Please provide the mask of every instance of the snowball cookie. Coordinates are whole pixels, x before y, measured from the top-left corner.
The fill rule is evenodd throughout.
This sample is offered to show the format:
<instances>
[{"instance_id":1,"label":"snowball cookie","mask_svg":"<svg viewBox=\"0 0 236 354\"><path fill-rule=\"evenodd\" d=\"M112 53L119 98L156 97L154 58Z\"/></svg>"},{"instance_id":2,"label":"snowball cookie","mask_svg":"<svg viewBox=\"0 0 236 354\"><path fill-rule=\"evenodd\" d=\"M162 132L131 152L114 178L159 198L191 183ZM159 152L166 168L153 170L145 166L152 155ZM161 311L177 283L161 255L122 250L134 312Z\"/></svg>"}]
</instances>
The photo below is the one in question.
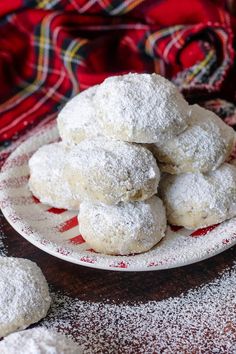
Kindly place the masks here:
<instances>
[{"instance_id":1,"label":"snowball cookie","mask_svg":"<svg viewBox=\"0 0 236 354\"><path fill-rule=\"evenodd\" d=\"M66 180L63 172L67 158L68 150L61 141L60 143L55 143L43 146L36 151L29 161L30 174L29 187L34 196L38 198L41 202L57 208L72 209L79 209L79 203L78 198L75 199Z\"/></svg>"},{"instance_id":2,"label":"snowball cookie","mask_svg":"<svg viewBox=\"0 0 236 354\"><path fill-rule=\"evenodd\" d=\"M96 113L93 101L97 89L97 85L96 85L80 93L70 100L59 113L57 120L58 127L60 136L64 142L70 145L73 144L77 144L86 138L100 136L100 129L96 117Z\"/></svg>"},{"instance_id":3,"label":"snowball cookie","mask_svg":"<svg viewBox=\"0 0 236 354\"><path fill-rule=\"evenodd\" d=\"M233 129L227 125L214 113L195 104L196 105L191 106L191 113L188 128L177 136L163 143L153 144L151 149L160 163L160 167L162 171L174 174L177 174L185 172L195 172L199 171L204 173L215 169L225 161L230 154L233 148L235 137L235 133Z\"/></svg>"},{"instance_id":4,"label":"snowball cookie","mask_svg":"<svg viewBox=\"0 0 236 354\"><path fill-rule=\"evenodd\" d=\"M148 199L157 192L157 188L160 177L160 173L154 157L150 151L144 147L103 137L92 139L86 139L72 149L68 156L68 163L65 169L65 173L73 193L83 200L99 201L108 204L115 204L121 201L135 201Z\"/></svg>"},{"instance_id":5,"label":"snowball cookie","mask_svg":"<svg viewBox=\"0 0 236 354\"><path fill-rule=\"evenodd\" d=\"M125 203L121 203L117 205L113 206L102 204L94 204L90 202L82 202L78 218L79 218L80 231L86 241L95 251L106 254L117 255L125 255L144 252L150 249L164 237L166 226L166 218L165 209L161 200L158 197L155 196L145 201Z\"/></svg>"},{"instance_id":6,"label":"snowball cookie","mask_svg":"<svg viewBox=\"0 0 236 354\"><path fill-rule=\"evenodd\" d=\"M38 266L30 260L17 258L0 257L0 327L0 338L3 337L12 332L23 329L45 317L50 306L51 300L47 283L45 278L42 272Z\"/></svg>"},{"instance_id":7,"label":"snowball cookie","mask_svg":"<svg viewBox=\"0 0 236 354\"><path fill-rule=\"evenodd\" d=\"M194 229L208 226L219 223L236 215L236 167L226 163L224 163L217 169L206 174L198 173L188 173L177 175L172 175L164 174L160 183L160 193L167 210L167 218L170 223L176 225L183 226L188 229Z\"/></svg>"},{"instance_id":8,"label":"snowball cookie","mask_svg":"<svg viewBox=\"0 0 236 354\"><path fill-rule=\"evenodd\" d=\"M36 328L14 333L8 336L2 341L0 343L0 350L1 354L82 354L82 350L77 346L75 342L65 336L51 330L48 330L44 328Z\"/></svg>"},{"instance_id":9,"label":"snowball cookie","mask_svg":"<svg viewBox=\"0 0 236 354\"><path fill-rule=\"evenodd\" d=\"M150 143L162 141L168 138L171 138L185 129L187 125L188 111L188 104L175 86L169 81L160 75L154 74L128 74L128 75L108 77L97 89L94 101L97 107L98 119L103 134L120 140L141 143Z\"/></svg>"}]
</instances>

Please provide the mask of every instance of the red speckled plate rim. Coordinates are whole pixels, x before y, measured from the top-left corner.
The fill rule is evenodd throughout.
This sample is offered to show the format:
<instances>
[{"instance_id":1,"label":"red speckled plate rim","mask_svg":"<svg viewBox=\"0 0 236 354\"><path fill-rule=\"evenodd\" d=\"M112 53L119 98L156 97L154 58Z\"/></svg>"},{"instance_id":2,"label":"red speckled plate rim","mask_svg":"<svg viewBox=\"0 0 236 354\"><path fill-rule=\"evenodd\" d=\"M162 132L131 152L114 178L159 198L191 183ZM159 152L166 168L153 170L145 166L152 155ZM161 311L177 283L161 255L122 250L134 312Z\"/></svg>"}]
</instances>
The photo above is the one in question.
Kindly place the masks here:
<instances>
[{"instance_id":1,"label":"red speckled plate rim","mask_svg":"<svg viewBox=\"0 0 236 354\"><path fill-rule=\"evenodd\" d=\"M236 217L219 225L192 231L181 228L168 226L166 237L156 246L151 250L140 255L120 256L113 256L98 254L89 247L80 235L76 211L68 211L41 204L29 191L27 183L29 173L28 162L29 157L41 146L58 140L59 136L55 122L52 122L27 139L9 156L2 169L0 176L0 205L3 214L12 227L22 236L36 247L60 259L80 265L99 269L121 271L149 271L167 269L184 266L204 260L220 253L236 244Z\"/></svg>"}]
</instances>

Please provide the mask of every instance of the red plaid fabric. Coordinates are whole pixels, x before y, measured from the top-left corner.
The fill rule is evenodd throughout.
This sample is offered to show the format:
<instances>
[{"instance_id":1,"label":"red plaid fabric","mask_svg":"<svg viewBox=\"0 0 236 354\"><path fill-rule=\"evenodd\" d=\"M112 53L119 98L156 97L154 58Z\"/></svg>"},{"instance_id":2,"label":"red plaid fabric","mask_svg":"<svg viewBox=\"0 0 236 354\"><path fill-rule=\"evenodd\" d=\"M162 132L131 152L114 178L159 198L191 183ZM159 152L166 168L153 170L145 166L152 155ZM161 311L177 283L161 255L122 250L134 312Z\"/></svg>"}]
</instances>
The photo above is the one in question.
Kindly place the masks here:
<instances>
[{"instance_id":1,"label":"red plaid fabric","mask_svg":"<svg viewBox=\"0 0 236 354\"><path fill-rule=\"evenodd\" d=\"M233 104L223 101L235 102L236 94L233 38L236 31L235 2L223 0L127 0L123 1L115 0L16 0L0 2L0 142L7 146L9 139L15 139L31 127L41 122L46 122L55 118L60 107L78 92L103 81L107 76L131 72L156 72L173 80L192 103L200 100L211 100L209 105L212 109L222 107L231 107L230 115L223 113L233 125L235 113ZM212 99L218 97L217 104L212 104Z\"/></svg>"}]
</instances>

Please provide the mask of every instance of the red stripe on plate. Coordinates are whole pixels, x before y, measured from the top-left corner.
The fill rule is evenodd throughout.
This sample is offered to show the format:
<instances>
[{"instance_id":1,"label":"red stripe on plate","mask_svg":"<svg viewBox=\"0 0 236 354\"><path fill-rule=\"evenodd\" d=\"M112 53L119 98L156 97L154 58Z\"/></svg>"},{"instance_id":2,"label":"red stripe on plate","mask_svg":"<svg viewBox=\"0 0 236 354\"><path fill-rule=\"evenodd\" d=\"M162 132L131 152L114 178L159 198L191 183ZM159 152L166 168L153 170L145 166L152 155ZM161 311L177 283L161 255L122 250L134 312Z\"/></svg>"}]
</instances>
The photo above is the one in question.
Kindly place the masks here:
<instances>
[{"instance_id":1,"label":"red stripe on plate","mask_svg":"<svg viewBox=\"0 0 236 354\"><path fill-rule=\"evenodd\" d=\"M54 214L60 214L66 212L64 211L68 211L66 209L62 209L51 207L53 208L51 208L46 211Z\"/></svg>"},{"instance_id":2,"label":"red stripe on plate","mask_svg":"<svg viewBox=\"0 0 236 354\"><path fill-rule=\"evenodd\" d=\"M85 250L93 253L99 253L94 250L95 249L90 248Z\"/></svg>"},{"instance_id":3,"label":"red stripe on plate","mask_svg":"<svg viewBox=\"0 0 236 354\"><path fill-rule=\"evenodd\" d=\"M221 242L224 244L228 244L230 241L231 240L225 239Z\"/></svg>"},{"instance_id":4,"label":"red stripe on plate","mask_svg":"<svg viewBox=\"0 0 236 354\"><path fill-rule=\"evenodd\" d=\"M82 257L80 260L83 262L91 263L91 264L95 263L95 260L88 257Z\"/></svg>"},{"instance_id":5,"label":"red stripe on plate","mask_svg":"<svg viewBox=\"0 0 236 354\"><path fill-rule=\"evenodd\" d=\"M149 267L157 266L158 264L158 262L155 262L153 261L149 263L148 266Z\"/></svg>"},{"instance_id":6,"label":"red stripe on plate","mask_svg":"<svg viewBox=\"0 0 236 354\"><path fill-rule=\"evenodd\" d=\"M170 226L171 230L175 232L179 231L179 230L183 228L181 226L171 225Z\"/></svg>"},{"instance_id":7,"label":"red stripe on plate","mask_svg":"<svg viewBox=\"0 0 236 354\"><path fill-rule=\"evenodd\" d=\"M77 236L76 236L70 239L69 242L73 243L74 244L80 244L85 243L85 241L82 236L83 235L79 235Z\"/></svg>"},{"instance_id":8,"label":"red stripe on plate","mask_svg":"<svg viewBox=\"0 0 236 354\"><path fill-rule=\"evenodd\" d=\"M110 265L110 267L113 266L113 267L122 268L126 268L129 266L124 262L122 261L114 265Z\"/></svg>"},{"instance_id":9,"label":"red stripe on plate","mask_svg":"<svg viewBox=\"0 0 236 354\"><path fill-rule=\"evenodd\" d=\"M35 204L39 204L40 202L40 200L34 196L32 196L33 200Z\"/></svg>"},{"instance_id":10,"label":"red stripe on plate","mask_svg":"<svg viewBox=\"0 0 236 354\"><path fill-rule=\"evenodd\" d=\"M190 236L195 237L203 236L207 234L209 232L215 229L219 224L214 224L216 225L211 225L211 226L199 229L191 233Z\"/></svg>"},{"instance_id":11,"label":"red stripe on plate","mask_svg":"<svg viewBox=\"0 0 236 354\"><path fill-rule=\"evenodd\" d=\"M78 220L77 216L74 217L68 220L61 225L60 224L59 230L60 232L64 232L69 230L77 226L78 226Z\"/></svg>"}]
</instances>

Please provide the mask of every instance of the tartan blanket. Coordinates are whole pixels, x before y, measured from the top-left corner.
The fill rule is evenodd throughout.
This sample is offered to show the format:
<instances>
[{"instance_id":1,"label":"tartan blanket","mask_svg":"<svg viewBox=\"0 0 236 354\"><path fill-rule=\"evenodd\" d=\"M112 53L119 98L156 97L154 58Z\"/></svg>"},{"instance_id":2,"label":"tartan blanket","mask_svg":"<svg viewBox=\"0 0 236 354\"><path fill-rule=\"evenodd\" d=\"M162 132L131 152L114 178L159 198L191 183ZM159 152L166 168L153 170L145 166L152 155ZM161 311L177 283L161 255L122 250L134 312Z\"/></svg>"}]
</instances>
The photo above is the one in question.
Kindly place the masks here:
<instances>
[{"instance_id":1,"label":"tartan blanket","mask_svg":"<svg viewBox=\"0 0 236 354\"><path fill-rule=\"evenodd\" d=\"M236 123L235 103L236 99L236 74L234 36L236 32L236 5L234 0L105 0L12 0L0 1L0 146L3 150L36 125L45 124L56 117L58 111L66 101L82 90L101 82L110 75L132 72L156 72L169 78L177 85L191 103L198 102L215 111L231 125ZM8 155L5 151L1 156L2 161Z\"/></svg>"}]
</instances>

